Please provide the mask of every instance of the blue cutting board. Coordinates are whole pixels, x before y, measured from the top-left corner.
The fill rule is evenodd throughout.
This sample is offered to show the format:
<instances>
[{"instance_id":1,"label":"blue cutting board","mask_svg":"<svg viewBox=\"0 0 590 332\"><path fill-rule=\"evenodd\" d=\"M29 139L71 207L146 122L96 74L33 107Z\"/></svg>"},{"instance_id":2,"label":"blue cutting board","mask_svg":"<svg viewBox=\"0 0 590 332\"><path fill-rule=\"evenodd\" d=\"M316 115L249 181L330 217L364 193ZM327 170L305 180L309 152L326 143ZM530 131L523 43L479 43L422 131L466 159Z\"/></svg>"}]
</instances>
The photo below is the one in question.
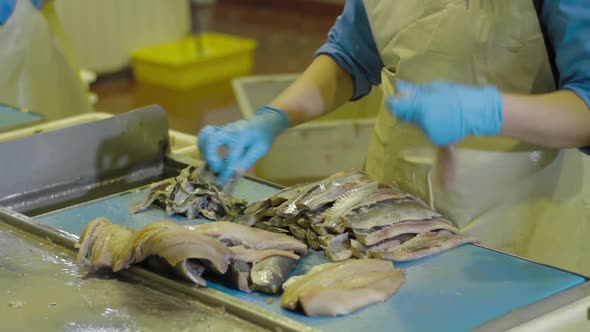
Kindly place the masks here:
<instances>
[{"instance_id":1,"label":"blue cutting board","mask_svg":"<svg viewBox=\"0 0 590 332\"><path fill-rule=\"evenodd\" d=\"M323 331L466 331L514 310L540 300L586 281L582 277L476 246L467 244L446 252L412 262L396 265L406 269L406 281L400 290L385 303L373 305L347 316L337 317L309 317L282 309L280 305L280 295L271 296L259 293L247 293L235 290L210 282L209 286L265 309L278 313ZM143 190L119 194L81 205L49 213L35 218L41 222L76 235L80 234L87 222L97 217L106 217L117 223L136 229L156 220L171 219L184 224L206 222L201 220L188 221L180 217L169 217L162 211L155 208L132 216L127 213L130 206L143 199L146 194ZM236 197L253 201L269 197L278 189L243 178L235 189ZM311 250L309 254L302 258L293 275L302 274L315 265L328 262L323 253ZM275 300L268 304L269 296Z\"/></svg>"}]
</instances>

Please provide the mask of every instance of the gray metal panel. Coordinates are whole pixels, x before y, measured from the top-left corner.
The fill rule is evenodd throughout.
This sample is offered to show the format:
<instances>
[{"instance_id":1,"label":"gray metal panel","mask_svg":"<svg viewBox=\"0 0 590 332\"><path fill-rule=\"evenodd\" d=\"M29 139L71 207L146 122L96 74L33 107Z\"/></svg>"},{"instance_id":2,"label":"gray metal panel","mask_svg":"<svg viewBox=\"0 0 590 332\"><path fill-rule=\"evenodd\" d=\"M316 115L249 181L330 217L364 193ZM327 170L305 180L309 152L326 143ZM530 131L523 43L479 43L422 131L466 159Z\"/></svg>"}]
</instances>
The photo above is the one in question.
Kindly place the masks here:
<instances>
[{"instance_id":1,"label":"gray metal panel","mask_svg":"<svg viewBox=\"0 0 590 332\"><path fill-rule=\"evenodd\" d=\"M162 174L164 157L169 151L167 113L159 106L153 105L105 119L61 129L24 137L0 143L0 204L20 211L24 211L42 207L49 202L54 203L91 195L105 184L120 183L136 183Z\"/></svg>"}]
</instances>

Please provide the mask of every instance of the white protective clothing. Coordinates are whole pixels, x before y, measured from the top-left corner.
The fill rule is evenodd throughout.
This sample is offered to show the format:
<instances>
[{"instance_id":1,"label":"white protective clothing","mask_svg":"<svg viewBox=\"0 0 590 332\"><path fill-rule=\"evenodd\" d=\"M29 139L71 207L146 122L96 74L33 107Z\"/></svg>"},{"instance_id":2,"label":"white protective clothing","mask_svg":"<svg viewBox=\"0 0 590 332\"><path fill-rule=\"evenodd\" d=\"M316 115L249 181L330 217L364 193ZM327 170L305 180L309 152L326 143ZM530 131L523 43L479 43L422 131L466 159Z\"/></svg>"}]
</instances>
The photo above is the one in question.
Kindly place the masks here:
<instances>
[{"instance_id":1,"label":"white protective clothing","mask_svg":"<svg viewBox=\"0 0 590 332\"><path fill-rule=\"evenodd\" d=\"M590 258L584 258L590 250L590 223L587 202L590 197L584 170L590 168L589 158L577 150L551 150L500 137L469 137L455 147L458 155L456 180L452 192L443 192L436 182L435 149L420 129L409 124L399 123L384 106L379 113L369 148L366 169L370 175L384 182L395 182L403 189L419 196L458 225L464 232L477 236L483 245L554 266L590 275ZM441 80L480 86L496 84L503 92L528 94L549 92L556 89L537 15L532 1L496 0L468 6L465 0L416 1L397 1L364 0L365 6L375 41L385 67L382 73L382 86L384 98L394 93L396 79L419 83Z\"/></svg>"},{"instance_id":2,"label":"white protective clothing","mask_svg":"<svg viewBox=\"0 0 590 332\"><path fill-rule=\"evenodd\" d=\"M76 63L68 50L54 10L54 2L48 2L41 11L35 8L30 0L19 0L13 13L6 23L0 27L0 96L0 102L29 110L35 113L43 115L46 120L52 120L91 111L91 104L86 90L80 78Z\"/></svg>"}]
</instances>

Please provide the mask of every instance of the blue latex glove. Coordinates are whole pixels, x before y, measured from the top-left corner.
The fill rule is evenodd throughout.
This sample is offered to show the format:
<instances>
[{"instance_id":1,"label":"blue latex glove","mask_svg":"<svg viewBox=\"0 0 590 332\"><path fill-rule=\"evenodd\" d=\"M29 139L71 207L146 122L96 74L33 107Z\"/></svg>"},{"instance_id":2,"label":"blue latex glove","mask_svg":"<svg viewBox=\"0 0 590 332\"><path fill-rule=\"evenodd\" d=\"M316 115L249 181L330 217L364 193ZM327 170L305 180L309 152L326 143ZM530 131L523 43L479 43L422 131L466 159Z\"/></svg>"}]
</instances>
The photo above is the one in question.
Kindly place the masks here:
<instances>
[{"instance_id":1,"label":"blue latex glove","mask_svg":"<svg viewBox=\"0 0 590 332\"><path fill-rule=\"evenodd\" d=\"M4 25L6 22L12 15L16 6L17 0L0 0L0 25ZM43 0L31 0L32 4L39 9L41 9L43 5Z\"/></svg>"},{"instance_id":2,"label":"blue latex glove","mask_svg":"<svg viewBox=\"0 0 590 332\"><path fill-rule=\"evenodd\" d=\"M419 85L403 81L397 81L396 86L398 93L393 97L388 98L386 102L389 109L399 120L412 123L422 128L431 141L436 145L444 146L453 144L469 135L477 136L486 135L496 135L500 133L503 121L503 102L502 95L496 87L476 87L438 81L430 84Z\"/></svg>"},{"instance_id":3,"label":"blue latex glove","mask_svg":"<svg viewBox=\"0 0 590 332\"><path fill-rule=\"evenodd\" d=\"M198 145L201 154L213 172L219 174L218 178L219 184L223 185L238 172L243 172L250 168L256 161L267 153L275 139L279 135L288 128L288 119L286 113L281 110L266 106L257 109L256 115L250 118L239 120L224 126L205 126L198 135ZM218 150L223 146L227 147L227 158L223 161Z\"/></svg>"}]
</instances>

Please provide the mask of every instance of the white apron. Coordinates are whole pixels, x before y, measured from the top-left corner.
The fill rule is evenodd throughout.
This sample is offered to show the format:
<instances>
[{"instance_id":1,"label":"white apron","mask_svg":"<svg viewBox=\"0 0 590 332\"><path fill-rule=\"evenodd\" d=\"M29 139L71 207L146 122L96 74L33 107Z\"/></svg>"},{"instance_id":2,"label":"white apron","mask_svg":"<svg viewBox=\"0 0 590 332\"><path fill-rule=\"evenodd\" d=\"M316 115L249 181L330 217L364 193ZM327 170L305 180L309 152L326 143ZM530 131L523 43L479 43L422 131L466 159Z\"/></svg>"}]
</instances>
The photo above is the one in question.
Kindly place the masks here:
<instances>
[{"instance_id":1,"label":"white apron","mask_svg":"<svg viewBox=\"0 0 590 332\"><path fill-rule=\"evenodd\" d=\"M42 12L36 9L30 0L18 0L13 14L0 29L0 102L25 109L43 115L47 120L51 120L91 111L91 107L87 92L82 83L75 62L66 49L61 31L55 15L53 2L47 3Z\"/></svg>"},{"instance_id":2,"label":"white apron","mask_svg":"<svg viewBox=\"0 0 590 332\"><path fill-rule=\"evenodd\" d=\"M458 158L455 184L451 192L444 192L436 182L435 149L421 130L411 125L399 122L383 107L378 116L369 148L366 169L370 175L384 182L394 182L401 188L419 196L458 225L464 232L477 236L483 245L548 264L590 275L590 240L590 223L587 205L590 197L584 176L584 166L590 170L588 158L576 149L560 151L547 149L500 137L469 137L456 146ZM555 87L539 22L532 0L489 0L480 1L452 0L364 0L373 35L385 67L382 73L382 86L384 98L394 93L396 78L419 83L441 80L473 85L495 85L505 92L529 94L553 91Z\"/></svg>"}]
</instances>

